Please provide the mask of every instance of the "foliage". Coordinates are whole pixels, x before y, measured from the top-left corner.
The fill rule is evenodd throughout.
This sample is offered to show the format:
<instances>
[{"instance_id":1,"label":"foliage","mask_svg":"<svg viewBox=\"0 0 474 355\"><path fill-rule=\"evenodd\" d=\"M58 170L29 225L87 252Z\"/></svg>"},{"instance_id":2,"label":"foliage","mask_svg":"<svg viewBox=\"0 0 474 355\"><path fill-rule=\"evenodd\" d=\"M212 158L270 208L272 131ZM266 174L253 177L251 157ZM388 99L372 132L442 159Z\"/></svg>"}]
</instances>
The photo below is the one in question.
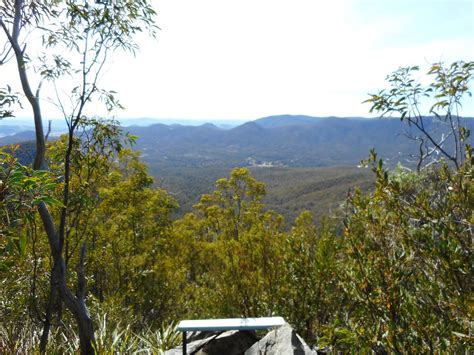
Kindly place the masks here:
<instances>
[{"instance_id":1,"label":"foliage","mask_svg":"<svg viewBox=\"0 0 474 355\"><path fill-rule=\"evenodd\" d=\"M274 212L265 210L263 203L265 188L244 169L234 169L229 178L217 180L215 193L203 196L193 212L173 222L171 216L176 204L164 191L151 189L152 181L136 154L123 149L117 161L109 161L106 177L97 178L95 205L87 221L87 231L84 235L90 255L88 273L90 292L94 295L93 312L102 315L97 318L96 340L102 352L158 348L151 343L168 337L158 329L174 320L186 318L281 315L309 341L321 349L338 351L411 352L458 352L471 348L470 325L472 238L473 169L471 159L458 170L452 170L447 166L415 173L400 169L388 172L373 154L372 161L376 177L376 187L373 193L353 192L345 206L345 226L341 235L333 219L324 219L316 226L308 212L301 214L289 231L282 227L282 218ZM23 275L23 287L19 287L8 277L1 300L15 295L4 313L4 319L30 319L28 314L14 314L15 302L29 303L31 261L26 258L9 275ZM57 346L61 332L73 342L76 333L54 328L51 350ZM3 322L4 329L14 329L16 322ZM75 177L71 186L78 184Z\"/></svg>"},{"instance_id":2,"label":"foliage","mask_svg":"<svg viewBox=\"0 0 474 355\"><path fill-rule=\"evenodd\" d=\"M181 334L176 330L176 326L172 324L163 327L157 330L146 329L139 333L134 332L129 325L117 324L110 323L109 314L99 314L96 321L98 325L96 330L95 337L98 343L96 350L98 354L115 354L119 353L136 354L163 354L165 350L172 348L180 344L181 340ZM8 353L39 353L40 330L27 319L22 325L14 324L10 326L0 324L0 351ZM54 353L69 354L74 353L79 344L79 340L78 336L71 327L67 326L62 329L57 328L51 335L49 347L49 352Z\"/></svg>"},{"instance_id":3,"label":"foliage","mask_svg":"<svg viewBox=\"0 0 474 355\"><path fill-rule=\"evenodd\" d=\"M357 191L348 202L349 213L344 231L345 245L344 288L354 305L354 309L349 314L348 329L354 333L361 349L370 350L384 349L390 352L429 352L440 351L459 352L469 343L470 323L470 296L472 292L471 268L473 253L471 240L472 236L472 204L473 200L472 163L468 162L458 171L452 172L447 166L418 175L404 173L390 176L380 165L375 170L377 174L376 189L373 194L364 196Z\"/></svg>"},{"instance_id":4,"label":"foliage","mask_svg":"<svg viewBox=\"0 0 474 355\"><path fill-rule=\"evenodd\" d=\"M69 127L69 134L48 145L47 155L38 154L32 168L19 164L14 151L0 150L0 352L45 352L45 335L51 339L48 351L69 354L80 346L83 353L158 353L180 342L173 322L182 318L260 316L281 315L320 350L339 352L410 353L459 353L472 351L473 239L474 171L472 150L467 143L468 131L461 126L457 109L467 91L474 64L458 62L447 68L435 63L430 72L436 79L425 89L410 77L417 67L403 68L388 77L393 89L372 96L373 111L394 112L421 132L418 173L400 167L390 172L373 149L368 161L375 175L375 189L370 194L357 189L349 194L343 210L344 219L324 218L315 222L310 212L303 212L287 230L279 213L265 207L266 186L244 168L235 168L228 178L217 179L214 192L202 195L192 212L173 220L178 203L164 190L153 187L153 180L138 155L125 147L136 138L123 135L116 122L87 117L84 110L89 99L104 99L107 110L120 106L113 93L104 91L96 86L97 76L86 79L88 73L99 73L110 49L135 50L133 42L121 43L142 28L136 22L151 28L153 11L145 0L95 8L87 2L15 2L16 9L0 6L2 29L15 28L11 10L22 26L36 26L50 20L69 18L48 29L44 29L46 46L65 46L85 55L77 70L65 57L52 56L55 66L42 59L40 73L45 80L56 80L65 75L83 73L82 82L72 89L73 108L61 107ZM426 118L419 113L419 98L434 95L435 102L430 111L439 120L449 125L451 140L436 140L426 127ZM423 164L437 153L444 155L449 163ZM40 121L37 96L28 96ZM13 100L0 95L0 107L9 107ZM86 290L92 311L92 319L85 308ZM453 150L444 149L447 142L455 143ZM66 271L76 264L76 275ZM18 41L9 38L15 52ZM27 65L23 53L15 53ZM76 320L78 330L70 325ZM70 312L63 312L64 303Z\"/></svg>"},{"instance_id":5,"label":"foliage","mask_svg":"<svg viewBox=\"0 0 474 355\"><path fill-rule=\"evenodd\" d=\"M247 169L234 169L229 179L219 179L216 183L216 191L212 194L203 196L200 202L195 206L196 212L185 217L175 225L175 231L187 245L191 245L191 249L184 250L180 247L181 262L185 268L187 292L195 293L196 300L191 304L193 313L211 313L223 316L237 315L242 316L270 315L274 313L277 301L274 297L278 294L281 269L271 267L280 263L282 255L279 241L283 240L282 229L282 217L270 211L264 213L261 201L265 193L263 184L252 178ZM211 297L205 295L208 291L212 292ZM196 264L201 265L198 270L194 268Z\"/></svg>"},{"instance_id":6,"label":"foliage","mask_svg":"<svg viewBox=\"0 0 474 355\"><path fill-rule=\"evenodd\" d=\"M314 344L322 335L324 326L331 323L337 319L338 312L344 303L348 302L341 291L339 280L342 269L341 260L342 239L336 235L334 222L326 218L316 227L309 212L304 212L296 220L286 240L287 248L285 255L284 270L285 285L282 297L285 301L280 307L280 312L285 315L286 319L297 328L306 341Z\"/></svg>"},{"instance_id":7,"label":"foliage","mask_svg":"<svg viewBox=\"0 0 474 355\"><path fill-rule=\"evenodd\" d=\"M408 125L416 128L417 133L408 137L418 142L419 146L418 162L417 166L419 171L424 165L439 161L440 156L447 160L458 168L463 164L465 150L470 133L461 120L459 113L463 97L471 94L468 87L474 72L474 62L457 61L447 67L440 63L433 64L427 74L434 76L433 81L425 87L413 78L413 73L420 69L416 66L400 68L386 78L390 85L390 90L382 90L375 94L371 94L369 99L365 101L372 104L370 111L380 112L384 115L395 113L400 115L401 121L406 121ZM435 116L430 118L422 115L424 101L430 97L434 100L427 114ZM440 121L441 127L445 125L447 129L439 130L429 124L430 120Z\"/></svg>"},{"instance_id":8,"label":"foliage","mask_svg":"<svg viewBox=\"0 0 474 355\"><path fill-rule=\"evenodd\" d=\"M71 220L67 236L66 263L77 264L78 258L73 251L81 243L86 243L89 253L87 275L91 302L97 297L98 302L92 302L92 312L99 314L106 312L108 321L102 316L94 320L99 326L96 331L97 348L102 353L121 351L125 349L155 353L162 347L175 345L177 335L176 331L166 330L165 319L172 318L174 304L168 295L176 290L167 288L165 283L159 257L160 246L167 234L166 230L171 222L170 214L176 207L174 200L163 191L151 189L152 180L136 154L127 149L122 149L119 155L105 155L88 148L87 142L83 138L75 143L81 152L71 166L71 197L69 205ZM36 227L37 221L32 211L32 229L19 228L18 233L28 239L22 259L6 254L0 256L0 261L9 266L0 276L3 286L0 294L2 327L9 332L12 343L2 345L8 349L15 349L13 343L31 349L37 349L41 333L38 325L44 322L44 309L48 307L49 282L48 271L51 262L41 230ZM62 327L52 327L50 351L70 352L78 346L78 334L70 325L70 315L62 314ZM65 147L65 140L61 139L50 145L49 163L52 173L60 169L61 157ZM15 335L16 324L27 323L26 330ZM61 184L56 184L51 196L61 193ZM88 133L92 136L100 136L99 132L93 133L89 128ZM102 159L92 159L96 153ZM167 308L156 305L161 301ZM82 213L76 214L78 208ZM54 326L58 320L53 319Z\"/></svg>"},{"instance_id":9,"label":"foliage","mask_svg":"<svg viewBox=\"0 0 474 355\"><path fill-rule=\"evenodd\" d=\"M0 153L0 242L2 246L0 253L5 251L12 252L14 248L21 254L25 253L26 239L22 229L24 224L31 223L34 218L35 208L41 201L52 206L60 206L61 204L58 200L51 196L51 192L56 188L57 183L53 176L47 171L33 170L29 167L20 164L15 156L16 146L8 152L6 147L1 147Z\"/></svg>"},{"instance_id":10,"label":"foliage","mask_svg":"<svg viewBox=\"0 0 474 355\"><path fill-rule=\"evenodd\" d=\"M102 185L98 185L98 202L87 222L91 228L88 240L91 262L90 273L92 277L91 290L100 300L107 299L133 308L134 313L142 316L148 322L159 323L171 317L167 313L173 310L172 298L168 296L178 291L170 287L163 278L169 271L162 267L161 258L161 250L168 236L171 223L171 214L177 206L173 198L161 189L151 189L152 180L143 164L139 162L137 155L128 151L124 151L120 154L118 163L108 176Z\"/></svg>"},{"instance_id":11,"label":"foliage","mask_svg":"<svg viewBox=\"0 0 474 355\"><path fill-rule=\"evenodd\" d=\"M48 134L44 135L43 126L41 91L43 83L51 83L56 95L52 102L60 110L69 129L64 151L59 168L61 180L61 205L59 211L49 210L46 201L41 201L36 205L43 229L42 237L49 244L50 270L50 289L47 298L44 316L38 315L43 325L40 352L45 353L54 312L61 320L63 303L71 313L78 327L81 352L85 354L94 353L95 341L92 321L85 303L87 281L84 268L86 251L84 242L79 248L82 236L76 237L71 236L71 231L77 232L82 208L87 209L87 196L90 192L87 188L82 191L85 197L75 201L70 200L73 163L82 157L81 138L77 137L78 129L88 117L87 107L90 102L101 101L108 113L121 106L113 92L99 87L99 78L110 55L117 49L133 51L137 48L133 38L135 34L145 29L154 34L154 18L155 12L147 0L131 1L115 1L111 3L91 3L87 1L67 1L6 0L0 6L0 26L4 40L0 64L8 60L12 52L15 59L23 92L31 108L35 126L36 147L33 171L48 170L46 162L46 142ZM90 154L93 160L100 160L102 154L107 161L111 153L121 150L113 144L118 140L117 130L107 129L107 125L102 125L102 130L95 129L91 132L105 132L102 137L92 135L93 149L98 148L97 155ZM77 258L75 294L70 283L71 275L68 271L69 260L75 253ZM10 94L0 91L1 116L11 115L10 111L4 111L4 106L9 107L14 100ZM44 51L36 58L27 45L31 38L42 40ZM41 79L34 90L32 80L35 76ZM97 121L92 123L97 128L101 124ZM35 254L34 258L35 272L37 259Z\"/></svg>"},{"instance_id":12,"label":"foliage","mask_svg":"<svg viewBox=\"0 0 474 355\"><path fill-rule=\"evenodd\" d=\"M5 89L0 88L0 119L6 118L9 117L13 117L13 111L9 108L13 105L18 102L18 99L16 95L12 93L11 87L7 86L7 88Z\"/></svg>"},{"instance_id":13,"label":"foliage","mask_svg":"<svg viewBox=\"0 0 474 355\"><path fill-rule=\"evenodd\" d=\"M251 176L249 170L240 168L232 171L228 179L218 179L214 193L202 196L201 201L194 207L194 211L176 222L173 227L173 235L165 254L176 261L177 275L174 280L183 283L185 299L179 298L174 301L183 307L183 317L221 317L281 315L312 342L320 336L321 326L331 322L341 305L341 298L337 297L338 252L341 247L341 239L335 236L334 221L326 219L316 228L309 212L302 213L289 233L283 228L282 217L273 211L263 209L264 187Z\"/></svg>"}]
</instances>

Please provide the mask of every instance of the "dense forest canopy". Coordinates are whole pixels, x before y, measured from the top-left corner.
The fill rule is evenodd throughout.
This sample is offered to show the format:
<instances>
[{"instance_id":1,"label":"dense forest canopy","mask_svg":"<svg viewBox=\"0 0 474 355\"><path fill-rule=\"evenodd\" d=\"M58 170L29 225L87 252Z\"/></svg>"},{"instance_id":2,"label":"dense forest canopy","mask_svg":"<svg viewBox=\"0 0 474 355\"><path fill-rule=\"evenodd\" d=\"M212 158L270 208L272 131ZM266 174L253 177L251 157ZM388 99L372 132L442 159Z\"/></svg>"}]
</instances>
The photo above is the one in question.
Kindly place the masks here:
<instances>
[{"instance_id":1,"label":"dense forest canopy","mask_svg":"<svg viewBox=\"0 0 474 355\"><path fill-rule=\"evenodd\" d=\"M100 90L98 79L110 53L116 50L136 50L132 35L144 29L153 32L154 11L147 1L96 2L9 0L0 5L0 21L8 55L15 58L26 101L32 109L36 126L36 157L31 167L19 163L14 147L0 149L0 352L47 353L92 353L149 351L157 353L175 345L179 340L173 327L178 319L282 315L315 349L337 352L413 353L436 352L459 353L473 351L474 339L472 335L474 159L468 140L470 132L459 123L461 98L469 93L474 62L434 63L428 71L430 83L423 87L412 78L417 67L402 68L387 77L389 88L368 97L374 111L384 114L397 113L406 124L417 128L411 137L420 147L415 171L404 168L388 169L373 149L364 163L373 170L374 191L351 190L336 216L326 215L315 222L310 213L302 212L287 229L280 214L265 206L266 187L245 168L234 168L227 177L216 180L214 192L202 195L198 203L183 217L173 218L178 203L167 191L153 187L153 179L138 154L130 149L136 137L123 135L117 122L87 114L89 103L100 99L109 110L119 106L113 92ZM30 72L58 86L61 80L77 74L78 86L72 89L68 107L59 95L58 102L68 126L68 134L49 142L42 123L40 89L32 90ZM38 31L45 41L45 55L52 55L53 65L34 66L23 42L28 31ZM0 116L10 116L18 95L6 87L0 91ZM449 128L450 141L428 130L424 117L431 115ZM83 56L80 62L57 56L53 50L64 46ZM431 100L427 113L421 114L421 100Z\"/></svg>"}]
</instances>

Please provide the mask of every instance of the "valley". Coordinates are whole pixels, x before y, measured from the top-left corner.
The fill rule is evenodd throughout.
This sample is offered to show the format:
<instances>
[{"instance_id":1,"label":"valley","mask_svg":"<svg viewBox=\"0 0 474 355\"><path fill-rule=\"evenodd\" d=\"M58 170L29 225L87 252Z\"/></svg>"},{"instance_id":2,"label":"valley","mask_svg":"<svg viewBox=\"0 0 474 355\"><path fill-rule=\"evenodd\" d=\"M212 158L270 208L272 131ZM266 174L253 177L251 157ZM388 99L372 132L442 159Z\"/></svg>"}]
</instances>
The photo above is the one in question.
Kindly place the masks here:
<instances>
[{"instance_id":1,"label":"valley","mask_svg":"<svg viewBox=\"0 0 474 355\"><path fill-rule=\"evenodd\" d=\"M373 187L374 175L367 169L358 168L359 162L368 156L370 149L374 148L386 165L392 168L398 164L413 168L416 160L417 142L406 137L414 133L398 118L373 119L357 117L346 118L330 117L316 117L296 115L282 115L267 117L232 126L217 125L210 123L191 125L189 120L171 124L157 123L151 119L135 120L125 120L123 130L138 138L133 149L140 151L142 160L147 164L150 172L155 179L155 186L165 189L177 200L180 206L176 213L178 217L192 210L192 206L198 202L201 194L213 192L216 179L229 176L230 171L236 167L248 167L256 179L267 185L266 207L282 214L289 225L303 210L310 210L316 220L329 213L334 214L345 199L349 190L359 187L366 192ZM13 144L23 142L18 153L21 162L26 163L33 157L33 145L24 142L34 139L33 131L26 130L25 122L21 121L22 126L0 126L0 132L6 135L0 138L0 145ZM447 133L446 128L427 118L427 126L439 136ZM474 126L474 118L463 118L464 125L472 130ZM56 124L55 136L61 132L61 124Z\"/></svg>"},{"instance_id":2,"label":"valley","mask_svg":"<svg viewBox=\"0 0 474 355\"><path fill-rule=\"evenodd\" d=\"M290 225L302 211L309 209L317 222L325 215L339 213L339 208L347 196L348 191L358 187L365 191L372 190L374 182L373 173L368 169L353 167L292 168L276 167L269 168L251 167L250 169L252 176L266 185L266 197L264 201L266 208L276 211L284 216L286 225ZM215 188L215 183L219 178L228 177L230 173L230 169L219 167L197 168L159 168L153 165L149 171L155 178L155 184L169 192L179 203L178 215L182 215L192 210L192 206L198 202L202 194L211 193Z\"/></svg>"}]
</instances>

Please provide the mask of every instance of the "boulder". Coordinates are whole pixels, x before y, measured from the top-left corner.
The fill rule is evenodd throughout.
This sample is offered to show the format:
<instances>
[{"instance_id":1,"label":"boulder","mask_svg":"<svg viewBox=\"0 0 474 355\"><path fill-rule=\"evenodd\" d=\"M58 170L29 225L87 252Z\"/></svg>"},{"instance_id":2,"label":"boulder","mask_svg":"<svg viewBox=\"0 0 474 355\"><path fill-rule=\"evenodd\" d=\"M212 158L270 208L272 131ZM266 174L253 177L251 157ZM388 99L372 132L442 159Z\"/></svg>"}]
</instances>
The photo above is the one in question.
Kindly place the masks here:
<instances>
[{"instance_id":1,"label":"boulder","mask_svg":"<svg viewBox=\"0 0 474 355\"><path fill-rule=\"evenodd\" d=\"M313 355L317 352L312 351L300 336L287 324L283 326L275 329L271 331L262 339L251 346L245 353L245 355L288 355L292 354L299 355Z\"/></svg>"},{"instance_id":2,"label":"boulder","mask_svg":"<svg viewBox=\"0 0 474 355\"><path fill-rule=\"evenodd\" d=\"M229 355L243 355L248 348L258 340L254 331L227 331L222 333L216 333L210 334L206 332L207 337L196 340L195 339L201 337L194 335L188 338L191 342L187 343L187 354L204 355L220 355L224 354ZM165 355L182 355L182 347L166 350Z\"/></svg>"}]
</instances>

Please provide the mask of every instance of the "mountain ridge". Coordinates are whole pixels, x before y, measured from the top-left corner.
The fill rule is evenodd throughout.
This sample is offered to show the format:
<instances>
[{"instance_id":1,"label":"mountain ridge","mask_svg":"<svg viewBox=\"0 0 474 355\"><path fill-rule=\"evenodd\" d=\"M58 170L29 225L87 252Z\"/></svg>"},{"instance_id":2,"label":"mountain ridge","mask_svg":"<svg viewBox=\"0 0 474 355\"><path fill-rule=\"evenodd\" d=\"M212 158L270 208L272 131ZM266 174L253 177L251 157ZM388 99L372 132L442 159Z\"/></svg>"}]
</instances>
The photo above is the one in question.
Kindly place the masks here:
<instances>
[{"instance_id":1,"label":"mountain ridge","mask_svg":"<svg viewBox=\"0 0 474 355\"><path fill-rule=\"evenodd\" d=\"M302 115L280 115L264 117L253 121L249 121L227 130L210 123L195 126L189 125L156 123L148 126L126 126L123 130L139 137L135 149L142 151L144 160L151 165L164 166L186 166L190 167L213 166L222 166L230 168L238 166L318 167L325 166L355 165L368 155L369 150L373 148L390 164L395 164L399 161L405 164L410 163L410 156L416 154L417 146L415 142L404 137L411 129L398 118L370 119L359 117L317 117ZM0 138L0 145L19 143L33 138L33 132L20 132ZM425 124L430 128L438 130L444 128L428 117ZM474 130L474 118L462 118L468 129Z\"/></svg>"},{"instance_id":2,"label":"mountain ridge","mask_svg":"<svg viewBox=\"0 0 474 355\"><path fill-rule=\"evenodd\" d=\"M399 161L406 164L417 150L417 143L404 137L412 129L397 118L373 119L328 117L316 118L309 116L294 116L284 115L267 117L254 121L250 121L230 129L221 129L210 125L192 126L175 125L172 129L168 126L160 124L144 127L128 127L127 131L139 137L136 148L143 151L145 160L152 164L169 164L173 162L180 166L213 166L220 165L228 167L257 165L291 167L311 167L349 165L357 165L359 161L367 156L371 148L375 148L377 152L389 162L395 164ZM434 120L426 119L426 128L442 129ZM474 119L464 118L467 128L474 129Z\"/></svg>"}]
</instances>

